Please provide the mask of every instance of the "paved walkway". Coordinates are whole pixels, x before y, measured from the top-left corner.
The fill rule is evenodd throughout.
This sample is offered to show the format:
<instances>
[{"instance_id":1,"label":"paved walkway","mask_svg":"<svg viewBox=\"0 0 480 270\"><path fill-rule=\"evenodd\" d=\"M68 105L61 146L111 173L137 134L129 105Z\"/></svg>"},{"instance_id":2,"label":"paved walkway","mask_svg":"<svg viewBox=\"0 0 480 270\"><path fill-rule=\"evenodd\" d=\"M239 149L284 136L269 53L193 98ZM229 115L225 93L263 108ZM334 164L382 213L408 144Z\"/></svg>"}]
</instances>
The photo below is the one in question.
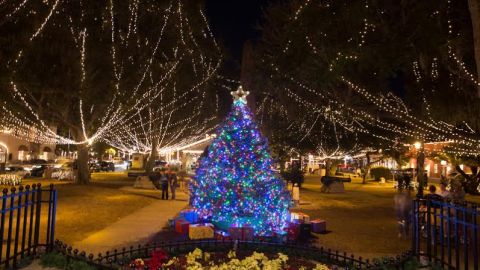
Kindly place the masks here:
<instances>
[{"instance_id":1,"label":"paved walkway","mask_svg":"<svg viewBox=\"0 0 480 270\"><path fill-rule=\"evenodd\" d=\"M74 248L84 251L88 254L92 253L96 255L101 252L102 253L134 244L137 244L146 239L154 235L167 226L168 219L175 217L182 209L186 207L188 203L188 196L182 192L177 192L177 200L159 200L121 219L102 230L101 230L78 242L73 244ZM141 191L130 188L124 188L132 192L152 193L150 195L155 196L159 196L159 191Z\"/></svg>"},{"instance_id":2,"label":"paved walkway","mask_svg":"<svg viewBox=\"0 0 480 270\"><path fill-rule=\"evenodd\" d=\"M142 190L131 187L126 187L121 189L128 192L151 196L159 197L159 200L154 202L147 206L113 223L109 226L101 230L78 242L74 243L73 247L79 250L94 254L103 253L136 244L142 243L147 239L153 236L167 226L168 219L175 217L180 211L188 205L188 196L182 192L177 192L177 197L175 201L169 200L160 200L159 190ZM42 270L37 261L23 269L26 270ZM111 207L122 207L113 205Z\"/></svg>"}]
</instances>

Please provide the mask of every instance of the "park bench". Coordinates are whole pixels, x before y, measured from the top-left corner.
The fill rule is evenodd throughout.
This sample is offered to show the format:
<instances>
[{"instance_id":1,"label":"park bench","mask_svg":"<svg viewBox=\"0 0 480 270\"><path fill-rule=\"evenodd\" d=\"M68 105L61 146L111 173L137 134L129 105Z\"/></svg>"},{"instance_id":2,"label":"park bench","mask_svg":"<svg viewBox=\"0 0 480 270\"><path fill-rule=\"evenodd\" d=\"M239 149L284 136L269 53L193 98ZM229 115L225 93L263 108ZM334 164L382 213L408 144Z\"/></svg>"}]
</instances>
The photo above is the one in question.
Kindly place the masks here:
<instances>
[{"instance_id":1,"label":"park bench","mask_svg":"<svg viewBox=\"0 0 480 270\"><path fill-rule=\"evenodd\" d=\"M344 183L347 182L351 182L351 178L347 177L331 176L323 176L321 179L322 187L321 191L325 193L341 193L345 192Z\"/></svg>"}]
</instances>

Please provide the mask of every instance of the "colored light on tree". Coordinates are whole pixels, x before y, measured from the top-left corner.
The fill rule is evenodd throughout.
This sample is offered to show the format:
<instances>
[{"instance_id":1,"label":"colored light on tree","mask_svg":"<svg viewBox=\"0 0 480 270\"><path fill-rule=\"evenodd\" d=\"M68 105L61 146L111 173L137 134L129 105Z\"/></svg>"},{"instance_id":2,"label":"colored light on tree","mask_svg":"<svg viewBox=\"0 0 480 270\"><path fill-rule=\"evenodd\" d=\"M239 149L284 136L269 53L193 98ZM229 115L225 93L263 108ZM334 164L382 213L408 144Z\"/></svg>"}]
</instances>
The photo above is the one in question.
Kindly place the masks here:
<instances>
[{"instance_id":1,"label":"colored light on tree","mask_svg":"<svg viewBox=\"0 0 480 270\"><path fill-rule=\"evenodd\" d=\"M192 206L203 216L211 216L214 223L239 226L248 225L253 227L257 235L270 235L277 230L281 230L285 225L291 200L290 194L286 189L284 182L276 176L272 168L272 160L269 153L267 140L262 136L246 103L245 96L249 93L243 91L240 86L238 91L232 93L235 97L231 111L217 132L217 136L208 149L207 154L200 159L192 187Z\"/></svg>"}]
</instances>

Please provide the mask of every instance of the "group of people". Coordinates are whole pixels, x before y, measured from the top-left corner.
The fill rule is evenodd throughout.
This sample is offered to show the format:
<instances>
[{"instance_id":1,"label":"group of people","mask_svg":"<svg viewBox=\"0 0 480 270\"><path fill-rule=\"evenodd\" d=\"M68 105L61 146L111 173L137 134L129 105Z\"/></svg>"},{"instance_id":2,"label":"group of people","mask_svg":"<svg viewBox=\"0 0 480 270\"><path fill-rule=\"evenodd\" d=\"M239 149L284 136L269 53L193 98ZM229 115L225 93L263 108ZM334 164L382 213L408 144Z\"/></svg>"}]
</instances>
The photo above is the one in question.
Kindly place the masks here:
<instances>
[{"instance_id":1,"label":"group of people","mask_svg":"<svg viewBox=\"0 0 480 270\"><path fill-rule=\"evenodd\" d=\"M154 171L150 176L150 178L157 188L161 189L162 193L162 200L169 200L169 188L171 192L171 199L175 201L176 195L176 189L180 186L177 178L177 174L175 168L171 169L172 168L159 168Z\"/></svg>"},{"instance_id":2,"label":"group of people","mask_svg":"<svg viewBox=\"0 0 480 270\"><path fill-rule=\"evenodd\" d=\"M413 210L413 199L411 195L411 189L407 188L403 185L399 185L397 194L394 197L396 215L399 226L399 237L408 237L409 233ZM428 189L428 193L424 197L425 199L438 201L449 200L459 201L464 199L465 193L461 187L459 188L453 185L451 185L450 189L447 189L447 184L443 182L439 184L439 191L435 185L430 185ZM419 211L426 211L426 206L420 206Z\"/></svg>"}]
</instances>

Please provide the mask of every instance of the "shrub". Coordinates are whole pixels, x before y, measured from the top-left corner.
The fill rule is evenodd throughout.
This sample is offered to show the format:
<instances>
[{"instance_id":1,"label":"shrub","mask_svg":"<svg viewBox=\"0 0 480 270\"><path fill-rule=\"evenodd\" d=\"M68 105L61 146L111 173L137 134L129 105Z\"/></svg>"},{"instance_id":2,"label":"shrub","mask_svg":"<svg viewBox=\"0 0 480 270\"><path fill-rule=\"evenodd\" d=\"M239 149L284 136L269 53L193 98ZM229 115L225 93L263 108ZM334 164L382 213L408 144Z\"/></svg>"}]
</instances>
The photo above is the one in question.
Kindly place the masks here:
<instances>
[{"instance_id":1,"label":"shrub","mask_svg":"<svg viewBox=\"0 0 480 270\"><path fill-rule=\"evenodd\" d=\"M88 263L81 261L74 261L69 264L68 269L73 270L96 270L97 268L88 264Z\"/></svg>"},{"instance_id":2,"label":"shrub","mask_svg":"<svg viewBox=\"0 0 480 270\"><path fill-rule=\"evenodd\" d=\"M67 258L63 255L59 253L53 252L51 253L47 253L42 255L40 259L40 265L44 267L54 267L62 269L64 269L67 264Z\"/></svg>"},{"instance_id":3,"label":"shrub","mask_svg":"<svg viewBox=\"0 0 480 270\"><path fill-rule=\"evenodd\" d=\"M289 170L282 172L282 177L288 182L296 184L300 187L304 181L304 176L303 171L296 167L295 167L290 170Z\"/></svg>"},{"instance_id":4,"label":"shrub","mask_svg":"<svg viewBox=\"0 0 480 270\"><path fill-rule=\"evenodd\" d=\"M393 179L393 176L390 170L391 169L389 169L385 167L375 167L370 170L370 173L373 178L378 181L379 180L383 177L384 178L387 180Z\"/></svg>"}]
</instances>

